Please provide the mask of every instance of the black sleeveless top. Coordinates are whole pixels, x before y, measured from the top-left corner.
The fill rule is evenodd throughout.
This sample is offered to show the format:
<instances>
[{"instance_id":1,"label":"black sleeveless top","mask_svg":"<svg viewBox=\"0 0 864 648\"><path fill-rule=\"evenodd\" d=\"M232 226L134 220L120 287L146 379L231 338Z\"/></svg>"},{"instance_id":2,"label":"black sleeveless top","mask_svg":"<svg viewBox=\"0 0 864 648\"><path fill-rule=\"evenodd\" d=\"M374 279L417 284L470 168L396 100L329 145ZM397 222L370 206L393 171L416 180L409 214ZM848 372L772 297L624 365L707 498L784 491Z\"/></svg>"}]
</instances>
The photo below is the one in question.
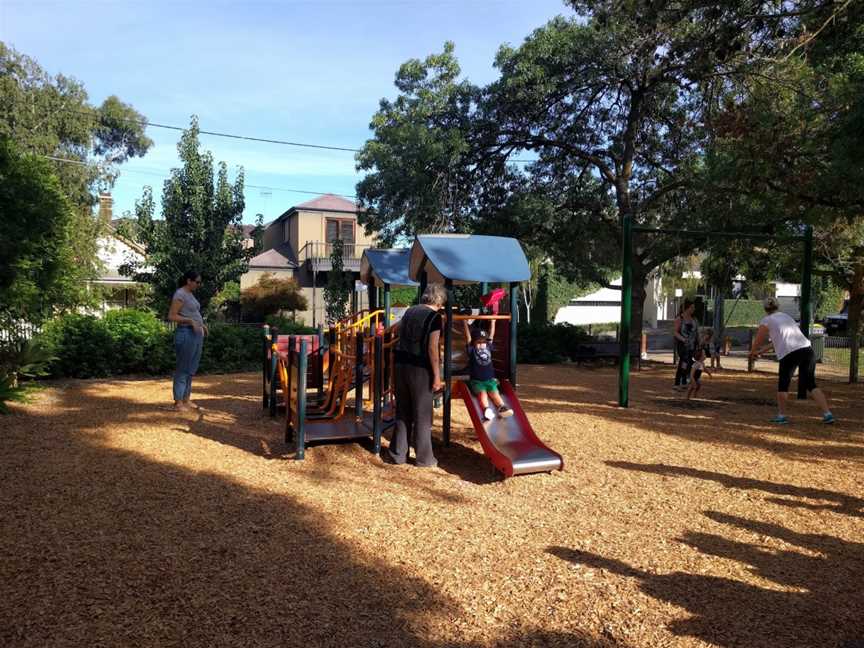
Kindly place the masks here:
<instances>
[{"instance_id":1,"label":"black sleeveless top","mask_svg":"<svg viewBox=\"0 0 864 648\"><path fill-rule=\"evenodd\" d=\"M442 330L442 318L438 312L425 306L417 305L408 309L401 319L399 327L399 339L396 346L395 355L396 364L406 364L432 370L428 352L429 336L433 332Z\"/></svg>"}]
</instances>

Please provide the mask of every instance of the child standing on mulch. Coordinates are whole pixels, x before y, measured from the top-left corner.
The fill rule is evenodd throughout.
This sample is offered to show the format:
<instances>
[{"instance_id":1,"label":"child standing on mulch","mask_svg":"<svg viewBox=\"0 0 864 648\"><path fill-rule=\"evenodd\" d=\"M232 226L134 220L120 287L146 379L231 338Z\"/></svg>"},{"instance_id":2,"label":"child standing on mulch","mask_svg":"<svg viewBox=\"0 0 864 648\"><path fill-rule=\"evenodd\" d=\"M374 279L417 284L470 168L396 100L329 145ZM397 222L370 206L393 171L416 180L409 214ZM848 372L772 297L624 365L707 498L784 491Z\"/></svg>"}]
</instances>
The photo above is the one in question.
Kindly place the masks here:
<instances>
[{"instance_id":1,"label":"child standing on mulch","mask_svg":"<svg viewBox=\"0 0 864 648\"><path fill-rule=\"evenodd\" d=\"M720 357L721 345L712 327L706 327L703 332L702 341L702 347L706 360L710 358L710 369L721 369L720 362Z\"/></svg>"},{"instance_id":2,"label":"child standing on mulch","mask_svg":"<svg viewBox=\"0 0 864 648\"><path fill-rule=\"evenodd\" d=\"M692 396L697 395L701 388L701 377L703 372L711 376L711 371L705 367L704 362L706 356L704 350L700 348L695 353L691 370L690 379L690 383L688 389L686 399L690 400Z\"/></svg>"},{"instance_id":3,"label":"child standing on mulch","mask_svg":"<svg viewBox=\"0 0 864 648\"><path fill-rule=\"evenodd\" d=\"M492 359L493 342L495 329L495 320L492 320L488 336L480 327L469 328L468 321L463 321L465 335L467 342L467 353L469 361L469 387L473 394L477 396L483 410L483 415L486 420L492 420L497 416L502 418L512 416L512 410L504 404L498 390L498 382L495 377ZM490 399L497 409L497 413L489 406Z\"/></svg>"}]
</instances>

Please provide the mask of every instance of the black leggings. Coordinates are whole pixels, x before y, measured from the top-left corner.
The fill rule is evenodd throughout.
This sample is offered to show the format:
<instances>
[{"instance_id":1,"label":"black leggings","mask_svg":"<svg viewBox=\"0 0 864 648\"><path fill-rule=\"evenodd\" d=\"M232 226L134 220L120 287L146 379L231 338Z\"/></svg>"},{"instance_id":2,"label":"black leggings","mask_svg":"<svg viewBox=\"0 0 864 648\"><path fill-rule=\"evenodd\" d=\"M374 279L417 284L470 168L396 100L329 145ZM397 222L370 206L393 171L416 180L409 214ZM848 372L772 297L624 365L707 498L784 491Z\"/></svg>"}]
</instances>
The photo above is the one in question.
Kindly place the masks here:
<instances>
[{"instance_id":1,"label":"black leggings","mask_svg":"<svg viewBox=\"0 0 864 648\"><path fill-rule=\"evenodd\" d=\"M817 388L815 376L816 362L812 347L805 347L792 352L782 358L779 363L779 371L778 392L788 392L791 385L791 380L796 368L798 369L798 399L806 398L806 394Z\"/></svg>"},{"instance_id":2,"label":"black leggings","mask_svg":"<svg viewBox=\"0 0 864 648\"><path fill-rule=\"evenodd\" d=\"M678 357L675 379L675 386L683 385L687 384L689 375L693 362L692 354L685 344L676 339L675 343L676 353Z\"/></svg>"}]
</instances>

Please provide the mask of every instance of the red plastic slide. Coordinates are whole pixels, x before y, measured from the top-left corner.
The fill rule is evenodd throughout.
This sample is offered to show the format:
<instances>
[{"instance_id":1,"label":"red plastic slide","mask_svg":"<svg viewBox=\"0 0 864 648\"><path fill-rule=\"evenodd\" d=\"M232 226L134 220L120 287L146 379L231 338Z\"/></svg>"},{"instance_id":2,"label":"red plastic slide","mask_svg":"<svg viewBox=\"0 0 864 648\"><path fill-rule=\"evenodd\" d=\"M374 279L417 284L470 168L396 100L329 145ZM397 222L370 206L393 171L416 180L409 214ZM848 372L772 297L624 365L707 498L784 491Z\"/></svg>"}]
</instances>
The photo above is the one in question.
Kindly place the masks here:
<instances>
[{"instance_id":1,"label":"red plastic slide","mask_svg":"<svg viewBox=\"0 0 864 648\"><path fill-rule=\"evenodd\" d=\"M529 422L509 381L500 380L500 394L505 404L513 410L513 416L486 421L478 399L472 394L466 382L460 380L455 387L454 396L464 400L483 450L495 467L507 477L515 475L558 470L563 470L563 458L539 440Z\"/></svg>"}]
</instances>

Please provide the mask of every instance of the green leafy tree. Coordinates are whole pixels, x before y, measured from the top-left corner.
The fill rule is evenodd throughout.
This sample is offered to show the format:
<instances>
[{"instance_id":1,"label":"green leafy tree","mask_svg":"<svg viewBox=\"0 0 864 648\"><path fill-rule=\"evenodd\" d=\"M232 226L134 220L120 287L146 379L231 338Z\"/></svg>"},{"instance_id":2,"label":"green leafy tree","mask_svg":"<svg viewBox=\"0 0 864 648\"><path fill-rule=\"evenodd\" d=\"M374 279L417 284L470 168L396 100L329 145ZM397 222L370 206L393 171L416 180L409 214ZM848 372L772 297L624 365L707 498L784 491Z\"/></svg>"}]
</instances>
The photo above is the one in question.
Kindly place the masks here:
<instances>
[{"instance_id":1,"label":"green leafy tree","mask_svg":"<svg viewBox=\"0 0 864 648\"><path fill-rule=\"evenodd\" d=\"M580 17L559 17L533 32L519 48L501 47L496 60L501 76L484 91L479 120L478 146L486 155L488 171L499 176L511 155L532 151L539 159L527 168L527 180L509 202L529 202L529 225L535 242L548 251L558 269L571 278L611 287L612 270L620 263L620 225L625 216L642 226L697 229L706 226L696 186L703 150L710 137L710 96L730 75L745 74L748 60L768 53L772 44L770 20L755 21L753 11L759 3L625 3L610 1L570 2ZM641 323L647 276L663 263L696 250L705 241L668 237L638 237L633 252L633 320Z\"/></svg>"},{"instance_id":2,"label":"green leafy tree","mask_svg":"<svg viewBox=\"0 0 864 648\"><path fill-rule=\"evenodd\" d=\"M49 163L33 155L22 155L10 141L0 138L0 303L7 317L35 321L40 320L52 306L73 305L79 301L74 296L79 289L78 285L89 276L76 265L75 238L73 230L76 223L74 209L66 197Z\"/></svg>"},{"instance_id":3,"label":"green leafy tree","mask_svg":"<svg viewBox=\"0 0 864 648\"><path fill-rule=\"evenodd\" d=\"M187 270L194 269L201 273L204 282L195 294L204 309L226 283L237 280L246 271L251 251L243 248L242 217L244 207L242 167L233 185L228 179L227 165L222 161L215 172L212 153L200 151L198 120L193 116L189 129L184 132L177 146L182 168L172 170L171 177L164 182L162 200L162 219L154 219L154 203L151 189L146 186L143 196L136 204L138 239L146 251L146 261L131 260L120 270L134 273L136 280L152 284L154 307L159 312L165 311L177 286L178 278Z\"/></svg>"},{"instance_id":4,"label":"green leafy tree","mask_svg":"<svg viewBox=\"0 0 864 648\"><path fill-rule=\"evenodd\" d=\"M54 273L63 283L63 290L50 291L43 295L43 305L64 308L92 301L87 282L97 277L100 267L97 242L105 226L93 213L99 191L110 189L122 163L132 157L143 156L153 143L144 134L146 120L129 105L112 96L98 106L90 105L85 87L79 82L63 75L50 76L35 61L0 42L0 139L12 140L19 152L40 157L57 179L57 187L66 196L69 214L64 217L64 226L54 228L55 241L50 244L57 253L52 258L60 264ZM34 237L41 237L42 223L49 223L47 215L29 220ZM28 249L27 232L18 231L13 238L2 239ZM3 224L11 227L7 220L18 217L4 214ZM44 205L54 193L37 200ZM25 200L23 193L17 200ZM4 300L5 305L15 305Z\"/></svg>"},{"instance_id":5,"label":"green leafy tree","mask_svg":"<svg viewBox=\"0 0 864 648\"><path fill-rule=\"evenodd\" d=\"M864 301L864 236L860 227L864 214L864 171L860 162L860 151L864 143L864 56L864 7L859 3L833 3L802 1L790 27L790 40L782 55L758 64L759 74L735 80L718 97L714 121L716 137L706 151L705 177L712 204L724 204L750 221L781 223L791 233L801 234L800 223L809 222L816 228L816 270L850 293L849 328L852 348L849 381L858 379L858 346L861 328L861 306ZM780 247L764 265L780 276L800 268L800 253Z\"/></svg>"},{"instance_id":6,"label":"green leafy tree","mask_svg":"<svg viewBox=\"0 0 864 648\"><path fill-rule=\"evenodd\" d=\"M248 321L263 322L268 316L277 314L283 311L291 311L293 318L298 310L303 311L308 308L308 302L296 280L292 278L279 278L271 273L265 273L260 277L255 285L242 291L240 295L244 318Z\"/></svg>"},{"instance_id":7,"label":"green leafy tree","mask_svg":"<svg viewBox=\"0 0 864 648\"><path fill-rule=\"evenodd\" d=\"M333 324L346 316L351 292L351 274L344 270L344 249L343 242L339 239L332 241L332 249L330 257L331 267L328 273L327 283L324 289L325 315L328 324Z\"/></svg>"},{"instance_id":8,"label":"green leafy tree","mask_svg":"<svg viewBox=\"0 0 864 648\"><path fill-rule=\"evenodd\" d=\"M393 102L383 98L370 126L375 133L357 156L357 169L367 173L357 186L358 203L366 209L360 212L358 220L370 232L375 231L383 245L391 245L402 239L413 238L416 234L467 230L472 213L472 184L468 179L470 172L463 159L468 151L472 109L478 90L470 82L458 80L460 68L454 54L454 44L447 42L442 53L429 56L423 61L412 59L401 65L394 82L401 94Z\"/></svg>"},{"instance_id":9,"label":"green leafy tree","mask_svg":"<svg viewBox=\"0 0 864 648\"><path fill-rule=\"evenodd\" d=\"M262 252L264 247L264 232L265 234L264 217L262 213L257 213L255 220L255 225L252 231L253 247L253 256Z\"/></svg>"},{"instance_id":10,"label":"green leafy tree","mask_svg":"<svg viewBox=\"0 0 864 648\"><path fill-rule=\"evenodd\" d=\"M620 223L626 214L638 225L693 228L702 225L703 202L693 189L710 134L711 100L730 75L746 74L750 60L773 55L782 11L768 2L706 3L695 0L679 3L642 3L601 0L569 3L579 16L557 18L532 33L519 48L501 47L496 60L501 78L480 90L459 79L452 47L424 62L408 61L397 76L398 99L383 102L371 125L376 134L359 155L359 168L370 172L358 186L358 193L371 210L366 222L394 237L425 231L504 231L546 251L556 268L571 280L608 286L620 261ZM634 249L634 321L641 321L647 275L666 261L699 248L704 240L641 238ZM458 178L456 198L446 202L445 178ZM530 155L537 160L521 171L510 159Z\"/></svg>"},{"instance_id":11,"label":"green leafy tree","mask_svg":"<svg viewBox=\"0 0 864 648\"><path fill-rule=\"evenodd\" d=\"M219 314L225 319L231 321L239 321L241 314L241 296L240 283L236 281L226 283L223 287L212 299L210 305L211 312Z\"/></svg>"}]
</instances>

